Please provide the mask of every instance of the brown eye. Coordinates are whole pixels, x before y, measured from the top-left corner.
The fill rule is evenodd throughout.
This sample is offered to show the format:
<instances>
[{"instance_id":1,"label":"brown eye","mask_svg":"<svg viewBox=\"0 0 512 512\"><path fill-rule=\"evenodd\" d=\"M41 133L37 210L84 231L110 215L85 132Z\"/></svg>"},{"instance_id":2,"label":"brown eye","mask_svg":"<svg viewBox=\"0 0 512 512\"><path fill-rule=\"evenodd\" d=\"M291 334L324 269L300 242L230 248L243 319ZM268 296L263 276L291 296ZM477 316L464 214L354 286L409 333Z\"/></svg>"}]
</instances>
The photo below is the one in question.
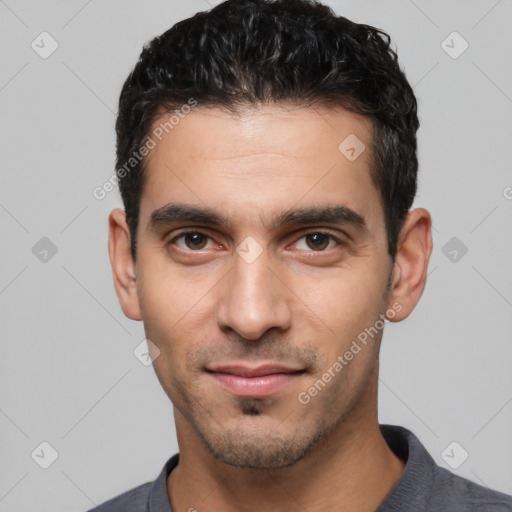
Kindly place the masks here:
<instances>
[{"instance_id":1,"label":"brown eye","mask_svg":"<svg viewBox=\"0 0 512 512\"><path fill-rule=\"evenodd\" d=\"M329 249L342 245L342 243L335 236L328 232L310 232L301 237L295 244L295 247L301 251L306 251L325 252Z\"/></svg>"},{"instance_id":2,"label":"brown eye","mask_svg":"<svg viewBox=\"0 0 512 512\"><path fill-rule=\"evenodd\" d=\"M188 248L195 249L201 249L205 247L207 241L207 237L199 233L190 233L185 235L184 239L186 244Z\"/></svg>"},{"instance_id":3,"label":"brown eye","mask_svg":"<svg viewBox=\"0 0 512 512\"><path fill-rule=\"evenodd\" d=\"M190 250L195 251L200 250L205 248L208 242L209 237L199 232L186 232L179 235L172 240L171 243L175 243L180 248L184 250Z\"/></svg>"},{"instance_id":4,"label":"brown eye","mask_svg":"<svg viewBox=\"0 0 512 512\"><path fill-rule=\"evenodd\" d=\"M314 233L312 234L306 235L307 246L316 251L321 251L325 249L329 244L331 236L321 233Z\"/></svg>"}]
</instances>

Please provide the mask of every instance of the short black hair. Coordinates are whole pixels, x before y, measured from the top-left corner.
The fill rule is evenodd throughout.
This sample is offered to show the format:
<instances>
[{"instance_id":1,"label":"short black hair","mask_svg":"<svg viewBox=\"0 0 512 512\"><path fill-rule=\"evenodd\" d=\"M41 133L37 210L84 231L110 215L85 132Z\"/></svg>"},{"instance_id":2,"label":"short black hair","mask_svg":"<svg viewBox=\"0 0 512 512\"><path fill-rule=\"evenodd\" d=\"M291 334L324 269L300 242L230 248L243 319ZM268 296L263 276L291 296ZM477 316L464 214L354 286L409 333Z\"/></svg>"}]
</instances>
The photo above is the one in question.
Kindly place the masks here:
<instances>
[{"instance_id":1,"label":"short black hair","mask_svg":"<svg viewBox=\"0 0 512 512\"><path fill-rule=\"evenodd\" d=\"M116 124L117 146L116 169L130 233L132 258L136 261L137 233L141 196L145 181L144 169L147 158L137 158L153 124L160 114L195 103L202 107L217 107L235 113L252 106L274 103L284 103L302 107L341 107L371 118L374 128L371 177L382 198L388 241L388 251L393 261L396 254L399 234L416 193L418 168L416 134L419 125L415 95L399 65L396 52L391 48L389 35L380 29L337 16L331 8L313 0L227 0L210 10L198 13L178 23L161 35L144 44L139 60L123 85Z\"/></svg>"}]
</instances>

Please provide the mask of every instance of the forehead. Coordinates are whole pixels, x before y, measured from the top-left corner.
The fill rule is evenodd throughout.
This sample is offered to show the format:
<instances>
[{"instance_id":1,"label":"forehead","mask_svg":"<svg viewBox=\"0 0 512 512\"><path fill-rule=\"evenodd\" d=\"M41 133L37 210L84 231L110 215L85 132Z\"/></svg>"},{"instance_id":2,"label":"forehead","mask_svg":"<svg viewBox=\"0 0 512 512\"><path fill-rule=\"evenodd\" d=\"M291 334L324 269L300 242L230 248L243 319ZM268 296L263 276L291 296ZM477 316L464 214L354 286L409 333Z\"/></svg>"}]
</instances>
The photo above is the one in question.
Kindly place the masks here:
<instances>
[{"instance_id":1,"label":"forehead","mask_svg":"<svg viewBox=\"0 0 512 512\"><path fill-rule=\"evenodd\" d=\"M191 158L205 156L212 158L231 159L265 152L285 155L309 157L331 150L339 150L338 145L349 136L355 136L367 146L361 160L365 161L370 157L373 132L373 125L370 119L342 108L300 108L277 103L261 106L246 106L236 113L229 112L215 107L196 107L188 113L180 116L160 110L160 114L155 118L151 129L153 133L157 132L157 141L161 151L151 152L150 159L156 153L160 154L172 144L185 144L185 149L195 151L187 155Z\"/></svg>"},{"instance_id":2,"label":"forehead","mask_svg":"<svg viewBox=\"0 0 512 512\"><path fill-rule=\"evenodd\" d=\"M178 201L213 208L227 216L235 216L244 213L248 222L261 221L268 212L269 217L279 212L280 208L288 210L294 205L344 204L355 211L365 209L367 215L380 213L380 196L369 175L372 162L373 128L370 119L343 109L288 108L282 105L270 105L248 108L236 115L217 108L205 108L198 105L189 113L173 119L175 125L168 122L173 113L164 113L155 119L150 136L156 143L145 161L146 182L141 199L141 224L148 219L152 211L170 202Z\"/></svg>"}]
</instances>

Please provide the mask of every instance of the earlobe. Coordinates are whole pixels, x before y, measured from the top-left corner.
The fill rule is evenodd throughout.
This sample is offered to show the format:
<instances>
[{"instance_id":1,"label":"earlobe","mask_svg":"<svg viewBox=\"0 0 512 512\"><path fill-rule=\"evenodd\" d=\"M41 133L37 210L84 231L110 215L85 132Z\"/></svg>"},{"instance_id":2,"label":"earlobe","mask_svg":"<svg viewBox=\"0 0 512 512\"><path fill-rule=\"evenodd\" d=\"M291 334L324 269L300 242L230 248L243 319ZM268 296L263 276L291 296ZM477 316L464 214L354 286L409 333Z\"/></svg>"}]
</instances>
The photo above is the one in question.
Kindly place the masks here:
<instances>
[{"instance_id":1,"label":"earlobe","mask_svg":"<svg viewBox=\"0 0 512 512\"><path fill-rule=\"evenodd\" d=\"M401 321L410 315L422 295L426 282L428 264L432 250L431 217L427 210L420 208L409 211L400 234L397 252L393 269L393 279L389 297L389 305L397 303L401 305L400 310L390 321Z\"/></svg>"},{"instance_id":2,"label":"earlobe","mask_svg":"<svg viewBox=\"0 0 512 512\"><path fill-rule=\"evenodd\" d=\"M135 265L131 254L130 245L130 233L129 228L126 222L126 216L124 211L120 209L114 209L109 216L109 234L108 249L113 275L114 284L116 291L123 313L129 318L137 321L142 319L137 291Z\"/></svg>"}]
</instances>

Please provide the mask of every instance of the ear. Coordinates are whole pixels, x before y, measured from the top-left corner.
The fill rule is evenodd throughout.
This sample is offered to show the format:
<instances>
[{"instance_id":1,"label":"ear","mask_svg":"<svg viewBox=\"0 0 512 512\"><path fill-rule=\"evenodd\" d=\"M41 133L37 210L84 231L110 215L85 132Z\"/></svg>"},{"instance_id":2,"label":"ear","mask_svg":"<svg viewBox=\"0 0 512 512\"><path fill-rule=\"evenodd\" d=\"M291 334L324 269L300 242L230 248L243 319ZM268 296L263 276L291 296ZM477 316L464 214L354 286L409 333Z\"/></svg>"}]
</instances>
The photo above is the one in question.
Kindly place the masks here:
<instances>
[{"instance_id":1,"label":"ear","mask_svg":"<svg viewBox=\"0 0 512 512\"><path fill-rule=\"evenodd\" d=\"M405 319L412 311L418 302L423 292L426 282L428 264L432 250L431 217L428 211L422 208L417 208L408 213L399 237L397 254L393 268L392 283L389 298L389 304L400 304L401 308L393 308L396 314L388 320L396 322Z\"/></svg>"},{"instance_id":2,"label":"ear","mask_svg":"<svg viewBox=\"0 0 512 512\"><path fill-rule=\"evenodd\" d=\"M129 318L137 321L142 319L137 291L136 280L135 265L131 254L130 243L130 232L126 220L126 216L124 211L120 209L114 209L109 216L109 234L108 249L113 275L114 284L116 291L123 313Z\"/></svg>"}]
</instances>

